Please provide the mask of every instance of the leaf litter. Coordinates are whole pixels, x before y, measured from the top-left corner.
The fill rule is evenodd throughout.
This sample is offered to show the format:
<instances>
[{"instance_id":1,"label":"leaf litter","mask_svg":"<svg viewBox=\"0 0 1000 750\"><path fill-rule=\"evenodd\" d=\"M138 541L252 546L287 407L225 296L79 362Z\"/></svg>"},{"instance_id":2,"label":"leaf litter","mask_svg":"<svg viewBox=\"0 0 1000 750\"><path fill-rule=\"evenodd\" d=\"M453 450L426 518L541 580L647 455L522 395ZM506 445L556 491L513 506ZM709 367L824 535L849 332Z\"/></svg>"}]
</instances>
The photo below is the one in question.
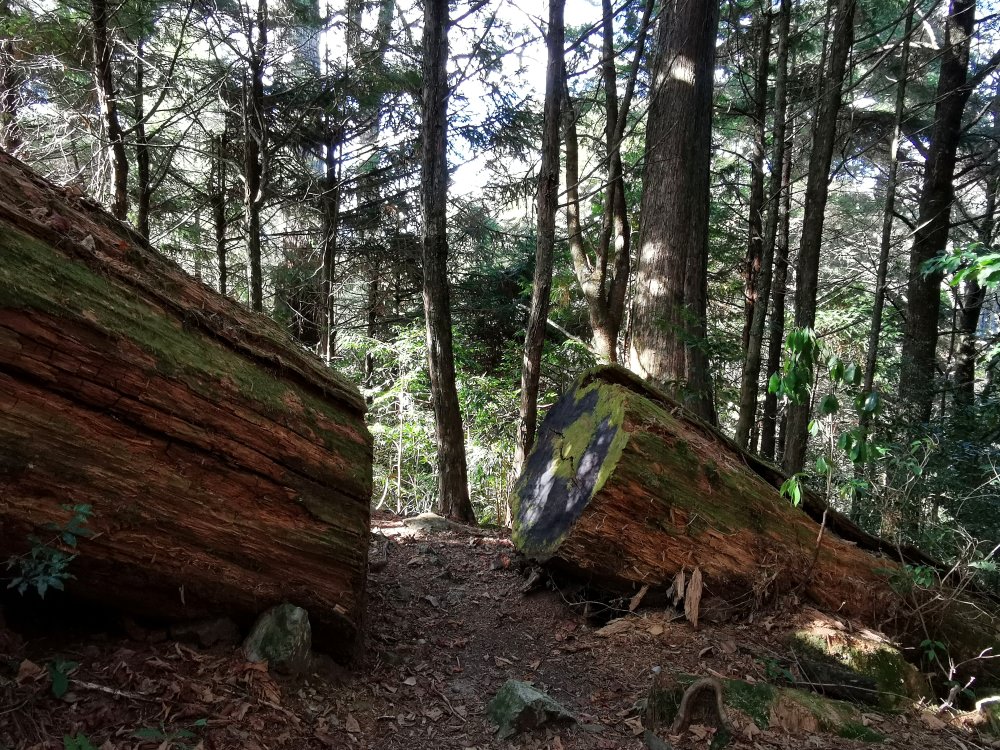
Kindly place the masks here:
<instances>
[{"instance_id":1,"label":"leaf litter","mask_svg":"<svg viewBox=\"0 0 1000 750\"><path fill-rule=\"evenodd\" d=\"M70 635L62 642L24 640L0 624L0 747L21 750L63 750L81 737L100 750L190 750L352 748L460 750L603 750L644 747L641 704L654 675L662 671L768 682L768 664L786 654L784 635L794 624L794 612L771 610L766 617L721 624L699 618L697 601L683 613L644 606L650 591L625 602L615 618L595 623L551 586L533 586L529 594L506 532L488 535L453 525L444 531L392 535L403 524L391 515L375 514L376 530L398 543L370 579L366 640L356 664L346 669L320 656L307 676L296 679L273 676L264 664L246 663L239 649L220 645L201 650L163 639L161 632L133 630L131 639L100 633ZM485 717L485 705L508 679L527 681L573 711L581 723L499 741ZM1000 747L914 709L897 715L865 714L865 723L888 737L880 748ZM806 725L796 734L758 726L747 716L734 712L735 735L729 746L738 750L773 750L871 748L872 744L823 734ZM695 724L683 735L660 738L676 750L707 748L714 734ZM57 699L52 690L53 665L73 664L66 693ZM701 593L701 570L679 575L672 590Z\"/></svg>"}]
</instances>

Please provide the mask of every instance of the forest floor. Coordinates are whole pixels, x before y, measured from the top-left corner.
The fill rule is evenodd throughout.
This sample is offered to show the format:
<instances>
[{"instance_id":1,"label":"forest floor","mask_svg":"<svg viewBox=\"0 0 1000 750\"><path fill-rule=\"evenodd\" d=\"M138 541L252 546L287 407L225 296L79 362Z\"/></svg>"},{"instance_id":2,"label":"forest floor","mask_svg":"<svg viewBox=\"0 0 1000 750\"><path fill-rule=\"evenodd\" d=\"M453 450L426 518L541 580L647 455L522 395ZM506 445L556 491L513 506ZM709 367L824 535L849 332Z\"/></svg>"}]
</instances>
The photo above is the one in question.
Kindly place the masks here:
<instances>
[{"instance_id":1,"label":"forest floor","mask_svg":"<svg viewBox=\"0 0 1000 750\"><path fill-rule=\"evenodd\" d=\"M525 581L506 533L475 531L453 526L443 531L417 532L381 513L373 521L374 530L392 539L385 566L370 575L366 644L358 663L348 671L320 658L312 675L295 679L272 676L263 665L248 664L232 646L201 649L164 639L164 633L131 628L132 639L120 634L79 635L76 639L26 638L0 628L0 748L204 749L321 748L518 748L595 750L643 747L636 704L649 689L655 669L763 681L788 654L784 636L795 623L820 615L807 609L761 612L755 621L693 628L672 611L638 609L605 630L552 588L524 595ZM532 682L575 714L582 723L500 741L485 715L486 704L509 678ZM864 721L887 738L879 747L973 749L1000 745L914 709L894 715L864 713ZM746 717L735 716L736 737L730 746L739 750L861 748L873 745L818 733L789 734L781 730L754 731ZM698 731L667 739L676 750L708 747ZM66 673L65 695L53 696L53 672L57 681ZM64 737L85 737L90 744L65 744Z\"/></svg>"}]
</instances>

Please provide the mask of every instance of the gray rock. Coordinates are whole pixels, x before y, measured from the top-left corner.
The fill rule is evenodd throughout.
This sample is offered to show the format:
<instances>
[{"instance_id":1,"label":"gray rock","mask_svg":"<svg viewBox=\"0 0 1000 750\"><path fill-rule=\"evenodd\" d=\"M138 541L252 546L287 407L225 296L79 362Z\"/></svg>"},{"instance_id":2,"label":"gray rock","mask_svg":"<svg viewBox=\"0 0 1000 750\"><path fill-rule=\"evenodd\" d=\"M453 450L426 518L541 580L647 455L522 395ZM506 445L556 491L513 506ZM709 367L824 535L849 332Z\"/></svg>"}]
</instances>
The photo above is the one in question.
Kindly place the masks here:
<instances>
[{"instance_id":1,"label":"gray rock","mask_svg":"<svg viewBox=\"0 0 1000 750\"><path fill-rule=\"evenodd\" d=\"M649 750L672 750L672 746L663 740L653 732L647 729L643 733L643 742L648 749Z\"/></svg>"},{"instance_id":2,"label":"gray rock","mask_svg":"<svg viewBox=\"0 0 1000 750\"><path fill-rule=\"evenodd\" d=\"M571 724L576 722L576 718L552 698L527 683L511 679L506 682L487 707L487 715L490 721L499 726L498 736L503 740L518 733L533 730L543 726L558 724Z\"/></svg>"},{"instance_id":3,"label":"gray rock","mask_svg":"<svg viewBox=\"0 0 1000 750\"><path fill-rule=\"evenodd\" d=\"M406 527L431 532L435 532L446 531L452 528L452 522L445 518L434 513L428 512L416 516L404 519L402 523Z\"/></svg>"},{"instance_id":4,"label":"gray rock","mask_svg":"<svg viewBox=\"0 0 1000 750\"><path fill-rule=\"evenodd\" d=\"M306 610L288 603L284 603L274 607L260 615L251 632L244 642L244 649L247 659L254 662L267 661L270 668L290 674L299 674L307 669L310 661L311 639L311 628Z\"/></svg>"}]
</instances>

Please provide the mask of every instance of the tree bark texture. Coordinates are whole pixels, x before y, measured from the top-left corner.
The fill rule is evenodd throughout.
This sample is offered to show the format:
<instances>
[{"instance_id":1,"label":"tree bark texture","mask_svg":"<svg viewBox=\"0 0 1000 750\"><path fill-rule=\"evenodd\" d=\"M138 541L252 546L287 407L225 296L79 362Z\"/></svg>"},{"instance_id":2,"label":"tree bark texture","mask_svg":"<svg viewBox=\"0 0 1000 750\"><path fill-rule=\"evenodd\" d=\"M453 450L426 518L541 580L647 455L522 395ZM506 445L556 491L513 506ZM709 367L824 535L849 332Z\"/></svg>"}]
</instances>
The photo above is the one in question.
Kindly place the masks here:
<instances>
[{"instance_id":1,"label":"tree bark texture","mask_svg":"<svg viewBox=\"0 0 1000 750\"><path fill-rule=\"evenodd\" d=\"M790 141L784 150L781 168L781 192L778 201L777 231L774 240L774 268L771 293L771 307L768 324L768 349L765 373L769 375L779 370L784 336L787 281L789 262L790 238L792 145ZM760 443L760 456L768 460L775 460L777 456L778 403L776 394L766 393L764 399ZM787 132L792 132L792 120L786 123Z\"/></svg>"},{"instance_id":2,"label":"tree bark texture","mask_svg":"<svg viewBox=\"0 0 1000 750\"><path fill-rule=\"evenodd\" d=\"M135 81L136 89L134 97L135 119L135 147L137 184L136 185L136 227L141 236L148 240L151 201L153 192L150 146L146 136L145 85L144 41L140 38L136 45L136 66Z\"/></svg>"},{"instance_id":3,"label":"tree bark texture","mask_svg":"<svg viewBox=\"0 0 1000 750\"><path fill-rule=\"evenodd\" d=\"M924 263L945 250L949 238L951 209L954 199L954 173L958 146L962 130L962 118L971 90L967 85L970 46L976 11L976 0L952 0L946 23L946 36L941 56L934 120L924 171L924 176L918 211L918 219L911 249L907 293L907 310L902 347L899 393L906 423L912 426L928 423L931 415L935 387L942 272L924 273Z\"/></svg>"},{"instance_id":4,"label":"tree bark texture","mask_svg":"<svg viewBox=\"0 0 1000 750\"><path fill-rule=\"evenodd\" d=\"M456 385L453 349L448 270L447 209L447 127L448 89L447 72L448 50L448 0L427 0L424 13L422 119L421 132L421 203L423 226L423 299L426 319L428 362L436 429L439 506L442 514L452 519L475 523L475 518L468 492L467 468L462 421Z\"/></svg>"},{"instance_id":5,"label":"tree bark texture","mask_svg":"<svg viewBox=\"0 0 1000 750\"><path fill-rule=\"evenodd\" d=\"M771 46L771 13L769 9L761 14L758 23L758 56L754 78L753 99L753 110L749 117L752 130L751 183L748 207L748 232L747 251L744 266L744 326L742 340L744 351L749 347L755 307L759 298L759 278L762 271L764 244L764 224L765 184L764 165L766 146L767 97Z\"/></svg>"},{"instance_id":6,"label":"tree bark texture","mask_svg":"<svg viewBox=\"0 0 1000 750\"><path fill-rule=\"evenodd\" d=\"M982 308L986 298L986 289L979 284L977 279L970 278L963 282L959 302L958 350L953 375L955 405L960 408L969 408L975 401L976 366L977 358L977 336ZM997 199L1000 188L1000 148L993 142L984 181L985 203L983 215L978 223L977 236L981 252L993 246L996 222ZM995 105L991 114L995 131L1000 125L1000 107Z\"/></svg>"},{"instance_id":7,"label":"tree bark texture","mask_svg":"<svg viewBox=\"0 0 1000 750\"><path fill-rule=\"evenodd\" d=\"M224 296L228 295L228 263L226 199L227 191L227 165L224 144L227 134L225 130L223 136L212 136L212 161L209 179L209 192L213 215L213 222L218 271L218 289L220 294Z\"/></svg>"},{"instance_id":8,"label":"tree bark texture","mask_svg":"<svg viewBox=\"0 0 1000 750\"><path fill-rule=\"evenodd\" d=\"M547 67L540 170L536 196L537 236L531 303L524 342L518 429L514 462L515 470L519 471L534 441L537 423L539 379L551 291L555 243L555 228L559 197L560 107L563 94L564 46L564 12L565 0L549 0L549 17L546 37L547 53Z\"/></svg>"},{"instance_id":9,"label":"tree bark texture","mask_svg":"<svg viewBox=\"0 0 1000 750\"><path fill-rule=\"evenodd\" d=\"M775 250L783 188L783 171L786 136L788 42L792 0L782 0L778 13L778 36L775 87L773 156L767 199L767 220L762 228L760 272L751 290L753 304L747 306L751 315L745 343L746 352L741 377L739 413L735 434L736 443L745 449L748 445L752 428L756 420L763 337L773 278ZM757 97L766 98L766 76L767 68L764 57L770 50L769 44L762 52L760 64L765 75L763 92L758 85ZM760 127L764 128L763 117L759 111ZM751 241L753 229L751 224Z\"/></svg>"},{"instance_id":10,"label":"tree bark texture","mask_svg":"<svg viewBox=\"0 0 1000 750\"><path fill-rule=\"evenodd\" d=\"M796 270L795 325L800 328L814 328L815 320L821 245L830 178L830 168L836 139L838 118L847 63L853 44L856 0L830 0L829 12L834 15L828 62L817 110L807 177L804 214ZM789 406L786 443L782 464L789 473L799 472L804 465L808 438L807 428L811 412L809 404L793 404Z\"/></svg>"},{"instance_id":11,"label":"tree bark texture","mask_svg":"<svg viewBox=\"0 0 1000 750\"><path fill-rule=\"evenodd\" d=\"M317 643L343 660L350 657L364 610L373 442L364 422L365 405L356 388L293 343L279 326L198 283L87 199L77 199L38 177L13 158L0 154L0 461L0 548L20 554L29 547L28 534L47 539L46 524L66 522L63 504L91 504L90 536L80 539L68 593L137 615L173 619L226 615L247 623L268 606L287 600L308 609Z\"/></svg>"},{"instance_id":12,"label":"tree bark texture","mask_svg":"<svg viewBox=\"0 0 1000 750\"><path fill-rule=\"evenodd\" d=\"M622 368L606 367L587 372L549 411L514 492L514 543L523 553L561 573L586 581L598 589L628 595L647 585L652 592L665 592L679 572L701 569L707 598L717 597L731 610L752 609L783 593L798 591L825 609L883 626L899 609L889 580L902 559L911 564L939 565L912 548L899 548L872 536L807 492L800 510L779 495L778 487L786 477L778 468L743 451L719 431L696 418L664 392ZM974 637L963 622L949 623L949 634L966 648L997 641L996 621L986 618ZM903 630L915 623L898 623Z\"/></svg>"},{"instance_id":13,"label":"tree bark texture","mask_svg":"<svg viewBox=\"0 0 1000 750\"><path fill-rule=\"evenodd\" d=\"M630 369L678 393L699 417L715 420L706 349L707 267L712 104L716 39L719 14L718 3L711 0L677 0L660 19L646 136L646 160L641 211L640 246L631 322Z\"/></svg>"},{"instance_id":14,"label":"tree bark texture","mask_svg":"<svg viewBox=\"0 0 1000 750\"><path fill-rule=\"evenodd\" d=\"M92 45L95 82L103 126L105 133L113 182L112 214L120 220L126 220L128 209L128 163L123 134L118 114L116 90L112 65L113 46L109 34L109 14L106 0L92 0Z\"/></svg>"}]
</instances>

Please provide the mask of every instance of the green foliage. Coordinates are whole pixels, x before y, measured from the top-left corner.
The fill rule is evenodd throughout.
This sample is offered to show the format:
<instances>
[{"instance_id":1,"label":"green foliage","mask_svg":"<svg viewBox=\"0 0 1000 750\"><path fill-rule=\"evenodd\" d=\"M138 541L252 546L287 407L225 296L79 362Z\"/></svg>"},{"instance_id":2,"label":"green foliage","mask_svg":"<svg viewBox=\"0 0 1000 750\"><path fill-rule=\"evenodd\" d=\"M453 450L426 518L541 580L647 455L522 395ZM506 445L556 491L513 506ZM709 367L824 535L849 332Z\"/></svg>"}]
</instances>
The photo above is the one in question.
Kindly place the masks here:
<instances>
[{"instance_id":1,"label":"green foliage","mask_svg":"<svg viewBox=\"0 0 1000 750\"><path fill-rule=\"evenodd\" d=\"M169 731L162 723L159 727L147 727L136 730L132 736L137 739L149 742L156 742L161 749L168 750L172 748L179 748L185 750L193 747L198 736L197 732L207 726L207 719L199 719L187 727Z\"/></svg>"},{"instance_id":2,"label":"green foliage","mask_svg":"<svg viewBox=\"0 0 1000 750\"><path fill-rule=\"evenodd\" d=\"M64 735L63 740L63 744L64 750L98 750L84 733L78 733L74 736Z\"/></svg>"},{"instance_id":3,"label":"green foliage","mask_svg":"<svg viewBox=\"0 0 1000 750\"><path fill-rule=\"evenodd\" d=\"M793 505L797 507L801 502L802 487L803 473L798 473L785 480L780 488L780 492L781 496L789 498Z\"/></svg>"},{"instance_id":4,"label":"green foliage","mask_svg":"<svg viewBox=\"0 0 1000 750\"><path fill-rule=\"evenodd\" d=\"M65 581L74 578L67 570L70 563L77 555L66 552L65 548L76 549L79 539L91 536L85 526L92 514L92 506L84 504L60 506L72 514L64 525L47 524L45 528L56 535L46 542L33 534L28 537L31 547L25 554L8 558L6 562L7 570L17 571L7 586L16 589L22 596L32 587L42 599L49 589L63 590Z\"/></svg>"},{"instance_id":5,"label":"green foliage","mask_svg":"<svg viewBox=\"0 0 1000 750\"><path fill-rule=\"evenodd\" d=\"M48 663L47 667L51 681L51 689L54 697L61 698L66 694L69 688L69 675L79 666L78 662L58 659Z\"/></svg>"},{"instance_id":6,"label":"green foliage","mask_svg":"<svg viewBox=\"0 0 1000 750\"><path fill-rule=\"evenodd\" d=\"M922 653L922 657L929 665L935 662L942 663L945 661L947 654L947 647L940 641L928 638L921 641L920 646Z\"/></svg>"},{"instance_id":7,"label":"green foliage","mask_svg":"<svg viewBox=\"0 0 1000 750\"><path fill-rule=\"evenodd\" d=\"M796 682L793 673L774 658L768 658L764 661L765 673L768 680L772 682L783 682L793 686Z\"/></svg>"},{"instance_id":8,"label":"green foliage","mask_svg":"<svg viewBox=\"0 0 1000 750\"><path fill-rule=\"evenodd\" d=\"M950 252L925 261L923 268L925 274L942 273L949 275L951 286L958 286L964 281L974 281L987 288L994 289L1000 286L1000 253L988 251L982 243L974 242L962 248L956 247Z\"/></svg>"},{"instance_id":9,"label":"green foliage","mask_svg":"<svg viewBox=\"0 0 1000 750\"><path fill-rule=\"evenodd\" d=\"M768 391L797 404L806 403L810 396L814 374L814 369L820 355L820 345L814 330L810 328L797 328L791 330L786 337L785 348L786 353L782 372L771 374L768 385Z\"/></svg>"}]
</instances>

